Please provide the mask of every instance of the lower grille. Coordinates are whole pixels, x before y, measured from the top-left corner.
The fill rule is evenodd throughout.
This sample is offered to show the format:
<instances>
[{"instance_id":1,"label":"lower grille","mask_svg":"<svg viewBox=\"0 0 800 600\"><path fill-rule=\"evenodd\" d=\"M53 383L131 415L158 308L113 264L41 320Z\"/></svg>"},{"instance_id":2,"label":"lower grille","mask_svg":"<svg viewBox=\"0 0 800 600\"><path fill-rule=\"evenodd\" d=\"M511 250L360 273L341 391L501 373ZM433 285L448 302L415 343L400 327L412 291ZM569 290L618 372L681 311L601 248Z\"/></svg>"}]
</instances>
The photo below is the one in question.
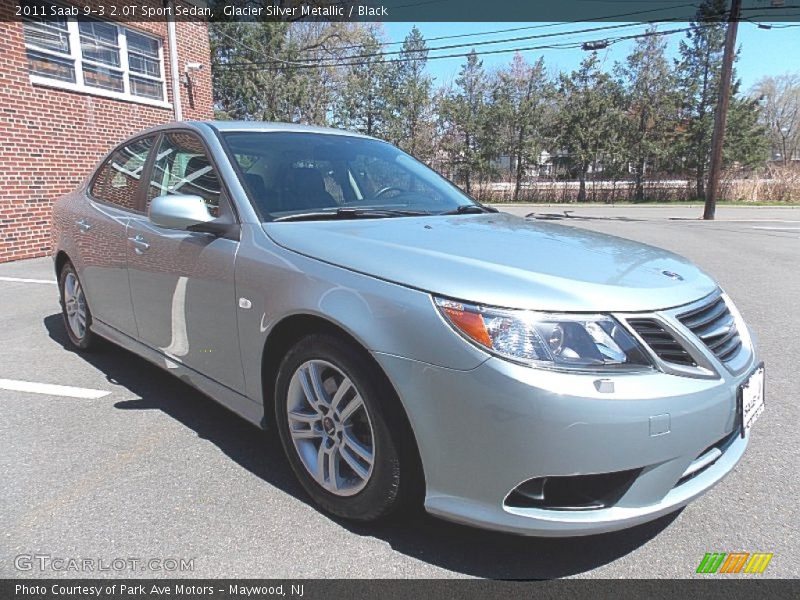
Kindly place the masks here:
<instances>
[{"instance_id":1,"label":"lower grille","mask_svg":"<svg viewBox=\"0 0 800 600\"><path fill-rule=\"evenodd\" d=\"M695 361L682 345L658 322L652 319L628 319L628 323L639 335L642 339L655 353L658 357L667 362L679 365L692 366L697 366Z\"/></svg>"},{"instance_id":2,"label":"lower grille","mask_svg":"<svg viewBox=\"0 0 800 600\"><path fill-rule=\"evenodd\" d=\"M699 338L721 361L725 362L734 358L742 347L742 343L736 325L735 320L722 296L718 296L708 303L700 307L679 315L678 319Z\"/></svg>"}]
</instances>

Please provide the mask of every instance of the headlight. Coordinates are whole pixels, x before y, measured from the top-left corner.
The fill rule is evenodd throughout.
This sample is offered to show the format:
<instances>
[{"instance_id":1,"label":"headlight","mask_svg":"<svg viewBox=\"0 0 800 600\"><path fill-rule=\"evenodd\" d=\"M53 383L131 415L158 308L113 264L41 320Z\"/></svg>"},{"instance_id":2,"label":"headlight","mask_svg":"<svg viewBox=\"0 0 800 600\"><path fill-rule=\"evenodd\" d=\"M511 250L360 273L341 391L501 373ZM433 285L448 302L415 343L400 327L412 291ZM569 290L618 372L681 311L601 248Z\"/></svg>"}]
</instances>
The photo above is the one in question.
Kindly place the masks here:
<instances>
[{"instance_id":1,"label":"headlight","mask_svg":"<svg viewBox=\"0 0 800 600\"><path fill-rule=\"evenodd\" d=\"M462 335L492 353L510 360L542 367L588 370L607 369L639 369L653 366L635 339L612 316L600 314L561 314L488 308L434 296L434 302L445 319Z\"/></svg>"}]
</instances>

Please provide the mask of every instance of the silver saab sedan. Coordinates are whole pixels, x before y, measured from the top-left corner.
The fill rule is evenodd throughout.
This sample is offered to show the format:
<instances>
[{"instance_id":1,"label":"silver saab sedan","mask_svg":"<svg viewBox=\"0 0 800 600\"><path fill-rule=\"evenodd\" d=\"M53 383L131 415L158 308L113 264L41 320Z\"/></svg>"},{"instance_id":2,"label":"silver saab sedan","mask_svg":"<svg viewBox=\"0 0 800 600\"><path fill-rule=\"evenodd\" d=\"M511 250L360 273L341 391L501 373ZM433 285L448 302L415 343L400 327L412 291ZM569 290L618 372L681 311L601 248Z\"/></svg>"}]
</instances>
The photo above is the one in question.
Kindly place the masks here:
<instances>
[{"instance_id":1,"label":"silver saab sedan","mask_svg":"<svg viewBox=\"0 0 800 600\"><path fill-rule=\"evenodd\" d=\"M582 535L629 527L677 510L719 482L742 459L751 426L763 409L764 372L746 324L726 293L689 261L658 248L559 224L515 218L475 202L446 180L388 143L343 131L266 123L186 122L147 130L116 147L79 189L57 201L54 211L54 255L67 333L77 349L87 350L103 337L163 367L259 427L277 430L290 465L308 494L325 511L352 520L373 521L421 503L431 514L475 526L542 536Z\"/></svg>"}]
</instances>

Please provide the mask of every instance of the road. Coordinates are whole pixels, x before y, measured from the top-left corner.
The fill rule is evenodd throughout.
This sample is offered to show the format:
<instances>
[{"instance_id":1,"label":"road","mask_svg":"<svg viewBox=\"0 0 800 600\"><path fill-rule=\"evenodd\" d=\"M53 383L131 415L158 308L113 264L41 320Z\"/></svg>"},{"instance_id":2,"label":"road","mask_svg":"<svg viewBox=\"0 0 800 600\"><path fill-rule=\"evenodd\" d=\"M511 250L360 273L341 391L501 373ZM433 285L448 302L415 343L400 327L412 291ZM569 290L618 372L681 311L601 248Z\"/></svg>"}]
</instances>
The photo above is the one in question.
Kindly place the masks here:
<instances>
[{"instance_id":1,"label":"road","mask_svg":"<svg viewBox=\"0 0 800 600\"><path fill-rule=\"evenodd\" d=\"M763 577L800 577L800 537L794 532L800 517L800 446L797 441L800 406L796 370L800 357L800 321L796 313L800 296L800 210L720 208L718 222L698 222L699 208L648 208L628 207L577 207L564 224L631 238L682 253L717 278L757 333L767 368L767 409L753 431L751 446L742 463L720 485L679 513L625 532L575 539L533 539L486 532L447 523L422 515L389 526L356 526L332 520L314 509L290 472L277 442L168 374L133 355L108 345L99 353L79 354L66 349L50 260L40 259L0 265L0 380L28 381L29 387L0 381L0 478L0 577L49 576L338 577L342 578L433 577L549 578L554 577L692 577L705 552L774 552L774 557ZM14 557L38 553L57 558L89 558L109 564L116 558L161 559L162 568L97 572L17 570ZM519 206L504 209L519 214L563 214L561 207ZM191 559L193 570L164 572L164 559ZM36 384L71 386L63 388L40 387Z\"/></svg>"}]
</instances>

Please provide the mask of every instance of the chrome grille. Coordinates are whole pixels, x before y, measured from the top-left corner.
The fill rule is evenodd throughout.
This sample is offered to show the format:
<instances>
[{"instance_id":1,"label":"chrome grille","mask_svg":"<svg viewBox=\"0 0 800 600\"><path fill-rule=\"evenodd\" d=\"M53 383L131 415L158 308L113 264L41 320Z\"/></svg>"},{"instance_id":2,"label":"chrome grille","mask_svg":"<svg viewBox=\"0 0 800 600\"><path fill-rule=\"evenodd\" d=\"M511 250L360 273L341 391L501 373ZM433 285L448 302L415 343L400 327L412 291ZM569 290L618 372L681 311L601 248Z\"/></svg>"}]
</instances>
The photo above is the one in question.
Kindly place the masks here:
<instances>
[{"instance_id":1,"label":"chrome grille","mask_svg":"<svg viewBox=\"0 0 800 600\"><path fill-rule=\"evenodd\" d=\"M717 296L707 304L682 314L678 316L679 321L694 333L721 361L725 362L730 360L737 355L742 346L742 342L739 335L734 318L721 295Z\"/></svg>"},{"instance_id":2,"label":"chrome grille","mask_svg":"<svg viewBox=\"0 0 800 600\"><path fill-rule=\"evenodd\" d=\"M640 319L628 319L629 324L658 357L667 362L680 365L692 366L696 366L696 363L691 356L681 344L676 340L674 336L663 327L655 319Z\"/></svg>"}]
</instances>

